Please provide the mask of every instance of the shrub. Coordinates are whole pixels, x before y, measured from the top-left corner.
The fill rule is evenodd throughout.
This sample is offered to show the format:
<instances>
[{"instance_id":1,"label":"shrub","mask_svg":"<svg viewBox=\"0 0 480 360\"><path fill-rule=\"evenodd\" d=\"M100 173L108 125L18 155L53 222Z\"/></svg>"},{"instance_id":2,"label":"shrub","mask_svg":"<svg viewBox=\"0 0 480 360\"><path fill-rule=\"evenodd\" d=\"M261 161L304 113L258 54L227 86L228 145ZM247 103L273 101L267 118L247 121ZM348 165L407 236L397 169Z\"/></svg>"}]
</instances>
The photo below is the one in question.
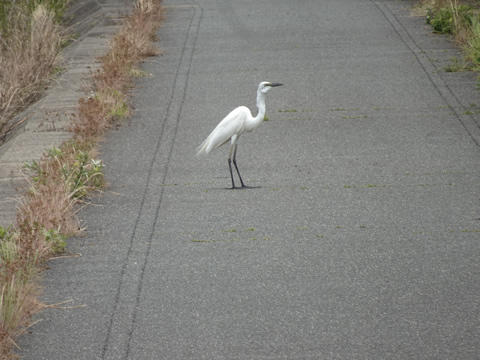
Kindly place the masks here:
<instances>
[{"instance_id":1,"label":"shrub","mask_svg":"<svg viewBox=\"0 0 480 360\"><path fill-rule=\"evenodd\" d=\"M471 7L466 5L461 5L455 6L441 8L437 11L432 10L430 9L427 13L426 20L428 24L431 24L434 30L439 33L450 34L454 33L462 24L471 24L472 20L472 16Z\"/></svg>"}]
</instances>

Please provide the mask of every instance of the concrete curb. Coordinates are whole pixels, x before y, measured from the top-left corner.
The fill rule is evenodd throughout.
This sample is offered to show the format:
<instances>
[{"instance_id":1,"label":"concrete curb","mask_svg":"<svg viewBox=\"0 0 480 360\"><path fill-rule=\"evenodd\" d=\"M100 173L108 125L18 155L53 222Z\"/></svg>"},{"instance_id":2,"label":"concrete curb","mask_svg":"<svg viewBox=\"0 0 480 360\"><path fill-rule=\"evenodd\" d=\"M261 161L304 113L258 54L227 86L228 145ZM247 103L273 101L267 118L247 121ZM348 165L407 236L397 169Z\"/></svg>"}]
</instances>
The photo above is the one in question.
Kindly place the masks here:
<instances>
[{"instance_id":1,"label":"concrete curb","mask_svg":"<svg viewBox=\"0 0 480 360\"><path fill-rule=\"evenodd\" d=\"M6 138L6 142L0 146L0 226L6 226L14 222L17 210L17 199L21 193L17 190L27 184L26 180L19 170L25 162L40 158L46 149L59 145L72 135L65 129L69 122L69 115L76 112L78 99L85 95L84 90L88 74L100 66L96 58L106 52L110 38L115 33L122 22L120 18L131 10L131 2L125 0L111 1L80 0L76 2L68 9L64 25L70 34L74 34L77 39L63 51L65 72L50 85L41 100L31 106L25 111L18 115L19 120L25 119L21 125Z\"/></svg>"}]
</instances>

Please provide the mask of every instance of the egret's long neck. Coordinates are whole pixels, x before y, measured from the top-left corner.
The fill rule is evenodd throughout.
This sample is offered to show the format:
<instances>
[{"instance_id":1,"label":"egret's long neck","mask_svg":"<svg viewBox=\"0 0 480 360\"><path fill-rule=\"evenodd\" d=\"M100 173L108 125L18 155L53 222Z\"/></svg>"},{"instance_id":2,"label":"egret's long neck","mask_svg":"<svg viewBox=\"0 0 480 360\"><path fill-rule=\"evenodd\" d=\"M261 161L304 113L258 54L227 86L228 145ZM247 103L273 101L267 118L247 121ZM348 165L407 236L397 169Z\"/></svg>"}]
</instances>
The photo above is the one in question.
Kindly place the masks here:
<instances>
[{"instance_id":1,"label":"egret's long neck","mask_svg":"<svg viewBox=\"0 0 480 360\"><path fill-rule=\"evenodd\" d=\"M266 110L265 100L266 94L259 92L257 94L257 104L258 112L257 116L253 119L253 128L255 128L263 122L265 116Z\"/></svg>"}]
</instances>

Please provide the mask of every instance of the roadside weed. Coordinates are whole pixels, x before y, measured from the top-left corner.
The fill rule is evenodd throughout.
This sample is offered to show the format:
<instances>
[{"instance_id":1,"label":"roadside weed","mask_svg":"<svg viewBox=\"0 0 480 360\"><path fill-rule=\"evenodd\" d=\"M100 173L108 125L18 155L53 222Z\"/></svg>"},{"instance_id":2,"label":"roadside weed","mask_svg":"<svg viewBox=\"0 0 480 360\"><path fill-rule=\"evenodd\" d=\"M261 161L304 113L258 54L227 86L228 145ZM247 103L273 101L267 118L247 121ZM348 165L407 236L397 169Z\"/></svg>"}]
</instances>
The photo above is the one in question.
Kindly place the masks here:
<instances>
[{"instance_id":1,"label":"roadside weed","mask_svg":"<svg viewBox=\"0 0 480 360\"><path fill-rule=\"evenodd\" d=\"M99 59L102 63L102 69L92 74L92 90L94 95L88 98L81 98L78 102L77 114L71 116L73 138L56 147L47 150L41 159L25 163L23 172L28 183L28 188L19 200L16 224L8 228L0 227L0 358L12 357L10 348L16 345L14 339L28 328L30 316L41 307L36 300L37 290L36 275L40 272L45 261L55 254L65 250L65 238L82 232L75 214L81 201L89 192L104 188L103 163L96 158L96 145L98 141L113 122L124 119L130 115L126 93L131 88L130 77L141 72L136 70L143 57L157 54L152 41L160 24L163 13L159 0L136 0L134 13L125 18L124 24L111 43L109 52ZM19 0L11 2L0 1L0 68L9 71L0 71L0 93L6 96L0 96L0 128L3 123L3 115L11 111L10 94L2 90L8 87L13 93L17 92L29 98L29 92L36 96L36 89L31 87L21 91L9 85L10 77L14 75L19 79L29 77L18 71L30 68L14 62L22 57L17 51L11 63L4 60L2 52L5 38L2 29L6 19L12 24L26 25L26 21L18 21L18 17L4 17L6 7L23 2L29 2L36 5L42 2L44 6L66 4L66 0ZM40 59L43 67L48 62L41 51L49 50L56 57L58 48L43 47L29 51ZM29 39L43 39L45 34L38 29L34 33L28 32ZM37 46L44 43L26 41L17 38L14 45L23 46L28 43ZM43 19L51 19L51 15L40 17L44 12L39 11L35 22L31 25L32 29ZM53 28L49 27L46 35L53 35ZM50 75L54 66L45 69ZM25 16L25 12L18 11L20 17ZM41 73L35 67L35 77Z\"/></svg>"}]
</instances>

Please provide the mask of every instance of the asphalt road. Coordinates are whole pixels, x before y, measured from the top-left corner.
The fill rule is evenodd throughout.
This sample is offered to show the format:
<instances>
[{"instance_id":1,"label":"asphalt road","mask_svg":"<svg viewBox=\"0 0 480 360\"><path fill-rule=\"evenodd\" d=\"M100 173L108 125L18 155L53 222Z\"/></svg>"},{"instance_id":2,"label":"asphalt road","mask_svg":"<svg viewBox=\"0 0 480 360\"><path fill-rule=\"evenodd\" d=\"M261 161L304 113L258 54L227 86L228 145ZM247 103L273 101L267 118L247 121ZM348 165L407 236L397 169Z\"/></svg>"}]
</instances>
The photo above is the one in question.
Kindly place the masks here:
<instances>
[{"instance_id":1,"label":"asphalt road","mask_svg":"<svg viewBox=\"0 0 480 360\"><path fill-rule=\"evenodd\" d=\"M168 12L158 40L163 55L148 60L143 67L152 76L139 79L132 95L137 110L127 124L109 134L101 148L110 187L80 214L89 230L86 237L70 240L68 248L82 257L52 260L45 276L45 303L74 300L66 306L85 305L74 309L49 309L41 313L30 334L19 341L25 359L476 359L480 350L480 214L479 203L480 181L480 100L472 73L446 73L443 68L458 52L446 38L431 34L421 18L409 17L409 1L331 0L265 0L259 1L165 0ZM194 157L198 145L230 110L239 105L254 107L257 84L264 80L285 83L267 94L267 123L239 140L238 161L244 179L253 189L231 191L227 161L228 147L220 148L205 158Z\"/></svg>"}]
</instances>

